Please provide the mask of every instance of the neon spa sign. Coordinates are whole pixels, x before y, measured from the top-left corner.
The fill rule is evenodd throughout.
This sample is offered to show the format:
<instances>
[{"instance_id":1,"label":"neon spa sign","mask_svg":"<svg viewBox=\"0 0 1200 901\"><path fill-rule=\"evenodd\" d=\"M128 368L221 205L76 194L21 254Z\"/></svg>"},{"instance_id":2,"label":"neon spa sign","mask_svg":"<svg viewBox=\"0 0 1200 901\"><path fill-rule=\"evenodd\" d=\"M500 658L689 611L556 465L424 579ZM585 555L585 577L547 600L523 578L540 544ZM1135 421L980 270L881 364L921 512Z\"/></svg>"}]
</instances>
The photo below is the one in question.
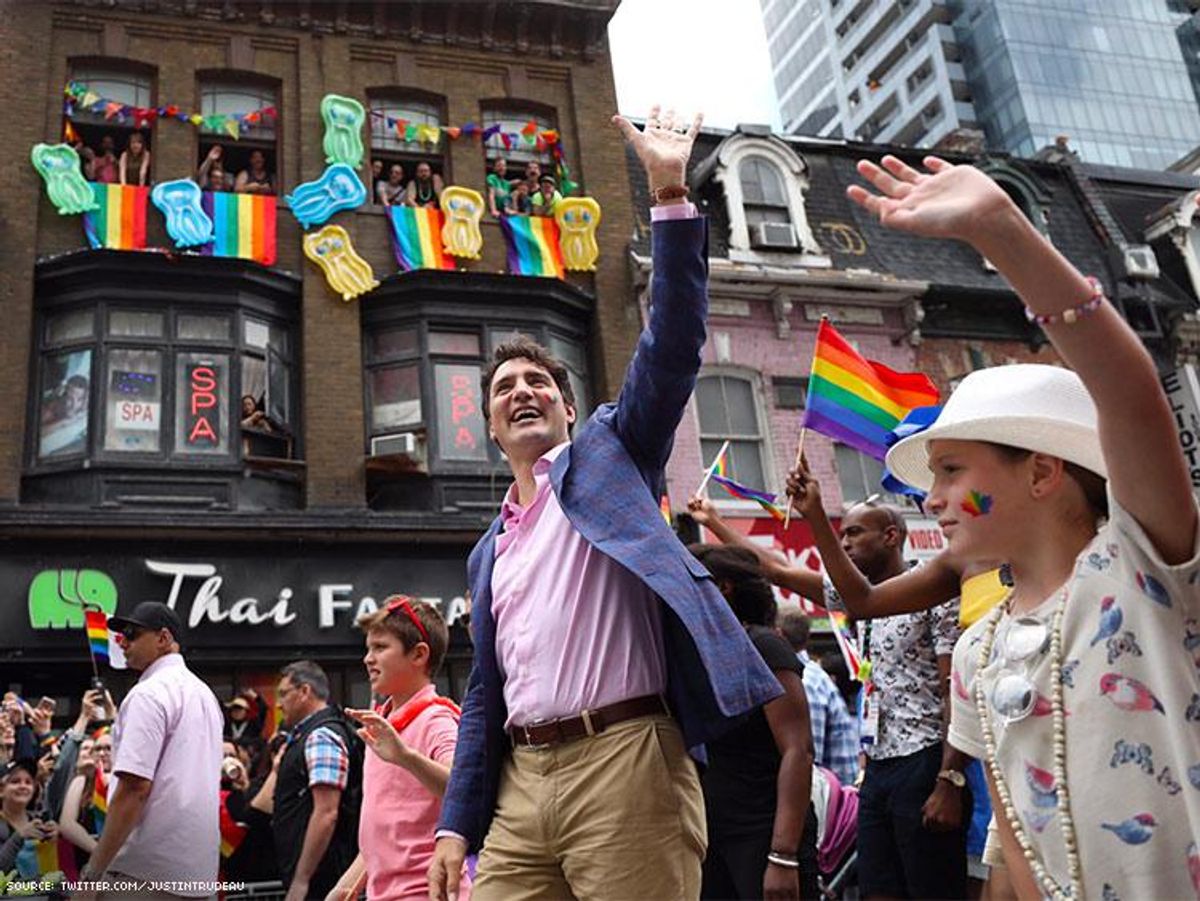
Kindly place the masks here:
<instances>
[{"instance_id":1,"label":"neon spa sign","mask_svg":"<svg viewBox=\"0 0 1200 901\"><path fill-rule=\"evenodd\" d=\"M187 627L193 629L205 623L284 627L294 622L299 615L291 607L297 596L291 587L283 586L265 600L248 596L229 602L220 595L224 580L214 564L169 562L146 559L145 566L149 572L172 579L169 592L164 602L182 616L186 613ZM353 583L322 583L317 584L317 627L322 630L334 628L342 619L344 625L351 625L361 616L376 611L379 605L374 597L365 594L355 599ZM452 625L467 612L464 597L455 597L447 601L439 597L422 598L441 612L448 625Z\"/></svg>"}]
</instances>

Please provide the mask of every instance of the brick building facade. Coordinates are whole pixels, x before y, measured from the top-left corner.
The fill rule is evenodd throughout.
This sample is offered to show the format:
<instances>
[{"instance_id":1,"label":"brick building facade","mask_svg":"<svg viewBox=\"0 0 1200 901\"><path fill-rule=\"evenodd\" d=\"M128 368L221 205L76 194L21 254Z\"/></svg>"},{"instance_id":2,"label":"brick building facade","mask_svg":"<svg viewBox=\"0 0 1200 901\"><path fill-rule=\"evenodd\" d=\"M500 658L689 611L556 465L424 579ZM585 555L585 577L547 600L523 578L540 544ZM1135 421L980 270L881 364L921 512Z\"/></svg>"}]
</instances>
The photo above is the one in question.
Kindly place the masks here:
<instances>
[{"instance_id":1,"label":"brick building facade","mask_svg":"<svg viewBox=\"0 0 1200 901\"><path fill-rule=\"evenodd\" d=\"M617 105L604 31L618 1L498 3L219 2L215 0L20 3L0 2L5 25L0 78L12 153L0 169L0 299L6 324L0 340L0 435L0 533L6 589L0 676L31 691L78 696L83 645L63 630L33 628L34 580L55 570L63 603L91 597L125 606L147 598L173 599L193 631L193 656L220 694L245 684L271 686L277 662L310 653L332 665L342 700L366 701L354 615L393 591L437 598L451 619L464 607L466 553L494 514L508 481L506 465L488 441L479 406L478 374L492 346L517 331L535 335L567 358L586 407L616 393L640 322L630 286L626 244L634 219L623 145L609 120ZM451 127L497 124L558 132L570 177L603 207L598 270L558 279L509 276L501 228L485 214L483 259L458 262L458 272L396 272L384 209L372 202L335 216L383 284L345 304L301 252L302 231L282 196L326 169L320 101L329 93L387 113L364 126L364 182L373 190L368 161L429 162L445 182L482 190L492 157L554 165L548 150L462 136L419 144L385 126L391 118ZM193 176L211 146L220 143L231 175L246 166L250 149L263 149L279 196L276 265L184 253L89 250L76 216L58 216L28 158L33 144L59 142L68 119L87 146L113 134L119 151L139 123L78 107L64 114L64 87L71 83L161 115L141 127L150 140L152 182ZM215 360L219 446L194 454L183 439L190 365ZM73 444L49 435L47 405L68 393L69 372L92 386ZM113 424L115 393L136 378L153 397L153 428L138 436ZM232 134L162 115L169 107L208 114L271 107L274 121ZM277 425L273 441L241 429L238 403L243 393L266 404ZM455 694L466 684L466 635L459 626L445 679ZM170 248L162 217L152 207L146 219L149 249ZM460 415L468 419L464 446L446 438Z\"/></svg>"}]
</instances>

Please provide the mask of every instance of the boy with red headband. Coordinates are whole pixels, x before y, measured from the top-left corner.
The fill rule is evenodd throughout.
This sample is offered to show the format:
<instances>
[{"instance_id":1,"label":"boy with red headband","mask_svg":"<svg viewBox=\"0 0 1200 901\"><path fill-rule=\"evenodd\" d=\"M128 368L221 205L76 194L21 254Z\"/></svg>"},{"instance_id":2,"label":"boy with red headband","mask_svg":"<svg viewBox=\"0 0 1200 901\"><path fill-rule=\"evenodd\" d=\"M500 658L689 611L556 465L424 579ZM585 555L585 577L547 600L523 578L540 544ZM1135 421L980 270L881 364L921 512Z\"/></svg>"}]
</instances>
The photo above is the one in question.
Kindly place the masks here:
<instances>
[{"instance_id":1,"label":"boy with red headband","mask_svg":"<svg viewBox=\"0 0 1200 901\"><path fill-rule=\"evenodd\" d=\"M365 664L373 693L386 698L374 711L347 709L347 714L362 724L359 734L374 752L364 759L363 797L369 801L362 806L359 831L359 856L339 881L330 898L355 899L365 884L368 899L425 899L428 895L426 873L434 852L434 833L457 742L460 710L451 700L438 696L432 680L446 653L450 634L444 620L430 604L396 594L384 601L382 608L357 620L366 635ZM457 897L468 901L471 887L464 873Z\"/></svg>"}]
</instances>

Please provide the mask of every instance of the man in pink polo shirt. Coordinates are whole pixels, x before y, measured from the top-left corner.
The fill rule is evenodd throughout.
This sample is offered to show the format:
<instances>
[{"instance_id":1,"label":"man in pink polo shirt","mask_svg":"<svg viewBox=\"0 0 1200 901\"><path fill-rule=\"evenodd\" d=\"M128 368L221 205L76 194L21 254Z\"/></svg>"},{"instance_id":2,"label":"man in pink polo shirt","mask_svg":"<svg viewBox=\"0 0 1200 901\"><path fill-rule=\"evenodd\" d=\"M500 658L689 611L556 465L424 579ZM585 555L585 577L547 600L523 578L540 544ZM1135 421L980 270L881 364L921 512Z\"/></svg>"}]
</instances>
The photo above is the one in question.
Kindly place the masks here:
<instances>
[{"instance_id":1,"label":"man in pink polo shirt","mask_svg":"<svg viewBox=\"0 0 1200 901\"><path fill-rule=\"evenodd\" d=\"M376 711L346 710L364 726L358 732L374 752L365 756L363 772L363 803L359 827L359 855L332 891L331 898L353 901L365 883L368 899L427 899L426 872L434 854L434 832L457 744L459 709L452 701L438 696L432 680L444 657L450 637L445 621L431 605L398 594L387 599L379 611L359 618L358 625L366 634L365 663L372 691L387 698ZM459 899L469 901L470 883L464 873L459 883Z\"/></svg>"},{"instance_id":2,"label":"man in pink polo shirt","mask_svg":"<svg viewBox=\"0 0 1200 901\"><path fill-rule=\"evenodd\" d=\"M219 801L223 718L220 705L208 686L188 669L179 649L184 627L173 609L157 602L142 602L128 615L109 617L109 628L116 632L130 669L142 671L138 682L121 703L113 733L113 768L105 826L99 842L79 876L81 881L142 881L172 884L172 891L146 891L139 898L204 897L215 895L219 856ZM100 898L129 897L127 892L101 892ZM75 895L76 899L92 897L88 892Z\"/></svg>"}]
</instances>

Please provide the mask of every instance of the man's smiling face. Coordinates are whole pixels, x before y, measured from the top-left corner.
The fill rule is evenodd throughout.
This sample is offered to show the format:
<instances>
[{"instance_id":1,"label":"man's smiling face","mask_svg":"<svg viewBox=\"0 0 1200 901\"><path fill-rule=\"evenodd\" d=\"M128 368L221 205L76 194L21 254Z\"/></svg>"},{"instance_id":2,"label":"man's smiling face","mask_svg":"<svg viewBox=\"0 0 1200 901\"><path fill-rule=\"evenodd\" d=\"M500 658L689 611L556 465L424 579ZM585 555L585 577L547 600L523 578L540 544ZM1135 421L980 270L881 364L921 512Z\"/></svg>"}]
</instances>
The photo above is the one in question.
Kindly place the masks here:
<instances>
[{"instance_id":1,"label":"man's smiling face","mask_svg":"<svg viewBox=\"0 0 1200 901\"><path fill-rule=\"evenodd\" d=\"M519 357L504 361L493 374L488 398L490 434L511 459L515 456L536 458L569 439L569 428L577 416L574 407L566 403L551 373L545 368L529 359Z\"/></svg>"}]
</instances>

